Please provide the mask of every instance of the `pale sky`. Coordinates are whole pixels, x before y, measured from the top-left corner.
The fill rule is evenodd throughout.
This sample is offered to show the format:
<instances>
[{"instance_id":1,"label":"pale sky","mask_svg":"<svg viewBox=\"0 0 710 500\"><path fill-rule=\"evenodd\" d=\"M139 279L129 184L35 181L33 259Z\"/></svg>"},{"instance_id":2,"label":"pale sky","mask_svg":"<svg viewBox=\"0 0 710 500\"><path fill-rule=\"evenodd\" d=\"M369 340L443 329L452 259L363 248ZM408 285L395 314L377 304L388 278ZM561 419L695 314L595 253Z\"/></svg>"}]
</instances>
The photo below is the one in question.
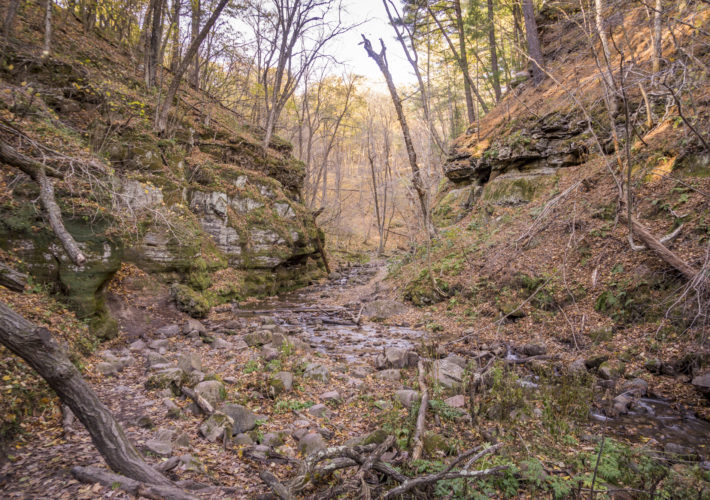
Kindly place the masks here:
<instances>
[{"instance_id":1,"label":"pale sky","mask_svg":"<svg viewBox=\"0 0 710 500\"><path fill-rule=\"evenodd\" d=\"M372 43L374 48L379 51L379 37L386 43L389 68L396 86L413 83L415 78L410 66L395 36L394 31L390 25L382 0L343 0L346 11L345 22L350 24L365 23L360 26L341 36L339 40L332 43L328 49L337 59L345 64L347 70L364 76L377 86L377 90L386 92L384 80L379 69L374 61L368 57L362 45L357 45L362 41L361 33L368 37ZM395 4L399 6L400 2L396 0Z\"/></svg>"}]
</instances>

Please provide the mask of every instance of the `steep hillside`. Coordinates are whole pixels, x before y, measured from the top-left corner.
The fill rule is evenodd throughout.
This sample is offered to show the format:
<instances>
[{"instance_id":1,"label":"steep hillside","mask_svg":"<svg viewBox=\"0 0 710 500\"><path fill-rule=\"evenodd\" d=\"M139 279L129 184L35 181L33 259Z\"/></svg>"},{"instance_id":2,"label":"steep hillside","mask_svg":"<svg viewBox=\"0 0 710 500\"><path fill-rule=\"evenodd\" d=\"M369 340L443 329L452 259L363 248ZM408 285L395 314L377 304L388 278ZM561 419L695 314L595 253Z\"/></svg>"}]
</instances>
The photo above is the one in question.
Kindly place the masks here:
<instances>
[{"instance_id":1,"label":"steep hillside","mask_svg":"<svg viewBox=\"0 0 710 500\"><path fill-rule=\"evenodd\" d=\"M81 266L74 265L48 226L38 200L39 186L16 169L4 165L1 172L0 245L6 258L14 260L40 284L62 294L80 318L88 318L98 336L108 338L116 334L116 325L105 307L104 291L119 268L130 263L170 284L179 307L197 318L207 315L209 307L229 300L302 286L319 273L315 239L319 237L311 215L298 200L304 174L302 165L290 155L291 145L275 138L266 154L259 144L259 130L243 125L241 120L208 96L185 87L179 95L167 136L154 135L152 125L159 89L147 93L140 75L134 72L136 58L123 47L86 33L71 15L57 23L52 55L41 57L39 11L29 4L16 29L17 38L5 49L0 74L1 139L29 157L43 160L57 171L54 188L65 224L89 259Z\"/></svg>"}]
</instances>

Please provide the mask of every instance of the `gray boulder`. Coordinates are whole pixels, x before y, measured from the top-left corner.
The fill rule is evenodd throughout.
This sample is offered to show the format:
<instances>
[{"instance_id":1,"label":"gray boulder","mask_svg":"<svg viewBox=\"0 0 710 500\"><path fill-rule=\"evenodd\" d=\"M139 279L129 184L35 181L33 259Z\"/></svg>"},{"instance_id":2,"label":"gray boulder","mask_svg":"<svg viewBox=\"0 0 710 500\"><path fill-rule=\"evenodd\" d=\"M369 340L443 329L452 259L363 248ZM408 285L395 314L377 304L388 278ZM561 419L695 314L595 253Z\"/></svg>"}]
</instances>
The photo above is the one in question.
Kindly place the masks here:
<instances>
[{"instance_id":1,"label":"gray boulder","mask_svg":"<svg viewBox=\"0 0 710 500\"><path fill-rule=\"evenodd\" d=\"M186 335L193 333L202 334L206 333L206 327L198 320L193 318L189 318L184 325L183 323L182 333Z\"/></svg>"},{"instance_id":2,"label":"gray boulder","mask_svg":"<svg viewBox=\"0 0 710 500\"><path fill-rule=\"evenodd\" d=\"M406 368L412 366L416 366L419 358L415 351L399 348L391 347L385 349L384 352L378 355L375 360L375 367L379 370L389 368Z\"/></svg>"},{"instance_id":3,"label":"gray boulder","mask_svg":"<svg viewBox=\"0 0 710 500\"><path fill-rule=\"evenodd\" d=\"M398 381L402 379L401 373L399 369L388 369L377 372L374 377L380 380L391 381Z\"/></svg>"},{"instance_id":4,"label":"gray boulder","mask_svg":"<svg viewBox=\"0 0 710 500\"><path fill-rule=\"evenodd\" d=\"M201 434L209 441L212 442L219 440L225 433L230 437L233 431L234 422L232 418L224 413L217 411L201 424L199 429Z\"/></svg>"},{"instance_id":5,"label":"gray boulder","mask_svg":"<svg viewBox=\"0 0 710 500\"><path fill-rule=\"evenodd\" d=\"M193 371L202 371L202 361L200 355L197 353L189 353L183 354L178 358L178 367L184 371L185 373L189 373Z\"/></svg>"},{"instance_id":6,"label":"gray boulder","mask_svg":"<svg viewBox=\"0 0 710 500\"><path fill-rule=\"evenodd\" d=\"M248 346L252 347L256 346L260 346L271 342L272 338L272 332L265 330L257 330L244 335L243 339Z\"/></svg>"},{"instance_id":7,"label":"gray boulder","mask_svg":"<svg viewBox=\"0 0 710 500\"><path fill-rule=\"evenodd\" d=\"M318 432L312 432L305 435L299 440L298 444L298 448L301 453L305 456L311 455L316 452L325 449L327 445L323 438Z\"/></svg>"},{"instance_id":8,"label":"gray boulder","mask_svg":"<svg viewBox=\"0 0 710 500\"><path fill-rule=\"evenodd\" d=\"M710 397L710 371L694 377L692 380L692 384L699 392L708 397Z\"/></svg>"},{"instance_id":9,"label":"gray boulder","mask_svg":"<svg viewBox=\"0 0 710 500\"><path fill-rule=\"evenodd\" d=\"M157 334L166 337L173 337L177 335L181 332L181 328L176 324L170 324L159 328L156 331Z\"/></svg>"},{"instance_id":10,"label":"gray boulder","mask_svg":"<svg viewBox=\"0 0 710 500\"><path fill-rule=\"evenodd\" d=\"M284 393L292 391L293 381L293 374L289 372L282 371L275 374L270 378L269 383L269 390L272 396L277 396Z\"/></svg>"},{"instance_id":11,"label":"gray boulder","mask_svg":"<svg viewBox=\"0 0 710 500\"><path fill-rule=\"evenodd\" d=\"M198 383L194 388L196 394L202 397L214 407L218 403L222 401L226 398L226 391L223 384L216 380L209 380Z\"/></svg>"},{"instance_id":12,"label":"gray boulder","mask_svg":"<svg viewBox=\"0 0 710 500\"><path fill-rule=\"evenodd\" d=\"M386 320L393 316L407 312L407 306L399 302L392 300L384 300L375 300L367 303L363 308L362 317L367 320L378 321Z\"/></svg>"},{"instance_id":13,"label":"gray boulder","mask_svg":"<svg viewBox=\"0 0 710 500\"><path fill-rule=\"evenodd\" d=\"M257 416L247 408L241 405L235 404L226 404L221 407L221 411L232 419L233 430L234 434L243 433L252 430L256 427Z\"/></svg>"},{"instance_id":14,"label":"gray boulder","mask_svg":"<svg viewBox=\"0 0 710 500\"><path fill-rule=\"evenodd\" d=\"M440 360L436 360L433 365L433 369L437 383L438 383L447 388L456 388L461 386L464 378L464 369L447 358Z\"/></svg>"},{"instance_id":15,"label":"gray boulder","mask_svg":"<svg viewBox=\"0 0 710 500\"><path fill-rule=\"evenodd\" d=\"M323 404L317 404L309 408L308 413L314 417L323 418L329 418L332 416L332 412Z\"/></svg>"},{"instance_id":16,"label":"gray boulder","mask_svg":"<svg viewBox=\"0 0 710 500\"><path fill-rule=\"evenodd\" d=\"M399 390L395 392L395 399L400 402L404 408L409 409L412 407L415 402L419 402L421 399L421 395L418 391L410 390Z\"/></svg>"},{"instance_id":17,"label":"gray boulder","mask_svg":"<svg viewBox=\"0 0 710 500\"><path fill-rule=\"evenodd\" d=\"M318 363L309 363L306 367L303 377L312 379L319 380L323 382L328 382L329 378L329 370L324 366Z\"/></svg>"},{"instance_id":18,"label":"gray boulder","mask_svg":"<svg viewBox=\"0 0 710 500\"><path fill-rule=\"evenodd\" d=\"M271 361L279 357L279 351L273 347L269 344L262 346L261 354L262 358L266 361Z\"/></svg>"}]
</instances>

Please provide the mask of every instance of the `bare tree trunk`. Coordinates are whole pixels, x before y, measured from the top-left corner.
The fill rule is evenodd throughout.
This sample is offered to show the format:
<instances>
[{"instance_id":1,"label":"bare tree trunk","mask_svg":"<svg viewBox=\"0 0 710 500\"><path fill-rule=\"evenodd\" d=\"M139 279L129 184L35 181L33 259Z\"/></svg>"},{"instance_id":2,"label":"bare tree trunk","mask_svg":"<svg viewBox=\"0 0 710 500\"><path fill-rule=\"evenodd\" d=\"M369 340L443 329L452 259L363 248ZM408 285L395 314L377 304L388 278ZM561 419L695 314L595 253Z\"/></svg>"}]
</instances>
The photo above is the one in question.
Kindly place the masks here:
<instances>
[{"instance_id":1,"label":"bare tree trunk","mask_svg":"<svg viewBox=\"0 0 710 500\"><path fill-rule=\"evenodd\" d=\"M42 57L48 57L50 53L52 33L52 14L53 4L52 0L45 0L44 28L44 44L43 48Z\"/></svg>"},{"instance_id":2,"label":"bare tree trunk","mask_svg":"<svg viewBox=\"0 0 710 500\"><path fill-rule=\"evenodd\" d=\"M460 0L454 0L454 7L456 15L456 21L459 43L459 54L461 70L465 75L469 74L468 58L464 33L464 29L462 12ZM464 78L464 90L466 102L467 116L469 125L476 120L472 93L472 85L469 78Z\"/></svg>"},{"instance_id":3,"label":"bare tree trunk","mask_svg":"<svg viewBox=\"0 0 710 500\"><path fill-rule=\"evenodd\" d=\"M172 45L170 69L173 73L175 73L180 62L180 13L182 5L182 0L173 0L173 22Z\"/></svg>"},{"instance_id":4,"label":"bare tree trunk","mask_svg":"<svg viewBox=\"0 0 710 500\"><path fill-rule=\"evenodd\" d=\"M200 32L201 2L201 0L191 0L191 46L197 39ZM191 77L192 79L191 84L195 89L199 89L199 56L196 55Z\"/></svg>"},{"instance_id":5,"label":"bare tree trunk","mask_svg":"<svg viewBox=\"0 0 710 500\"><path fill-rule=\"evenodd\" d=\"M496 101L496 102L500 101L501 93L500 79L497 54L494 19L493 0L487 0L488 33L491 62L492 80Z\"/></svg>"},{"instance_id":6,"label":"bare tree trunk","mask_svg":"<svg viewBox=\"0 0 710 500\"><path fill-rule=\"evenodd\" d=\"M653 73L657 73L661 70L662 48L662 0L656 0L653 16L653 29L652 38L653 50L652 69Z\"/></svg>"},{"instance_id":7,"label":"bare tree trunk","mask_svg":"<svg viewBox=\"0 0 710 500\"><path fill-rule=\"evenodd\" d=\"M152 26L149 41L148 48L145 59L146 63L145 78L146 87L149 89L155 85L157 70L159 63L159 56L162 37L163 13L163 5L165 0L153 0L152 5L153 9L152 18Z\"/></svg>"},{"instance_id":8,"label":"bare tree trunk","mask_svg":"<svg viewBox=\"0 0 710 500\"><path fill-rule=\"evenodd\" d=\"M14 27L15 19L19 8L20 0L10 0L7 8L5 17L3 27L4 42L6 43L11 39Z\"/></svg>"},{"instance_id":9,"label":"bare tree trunk","mask_svg":"<svg viewBox=\"0 0 710 500\"><path fill-rule=\"evenodd\" d=\"M111 469L132 479L150 484L170 486L171 482L144 462L142 458L124 434L120 425L81 376L59 344L52 339L50 330L35 326L0 302L0 343L24 360L43 377L60 398L82 422L91 435L92 441Z\"/></svg>"},{"instance_id":10,"label":"bare tree trunk","mask_svg":"<svg viewBox=\"0 0 710 500\"><path fill-rule=\"evenodd\" d=\"M0 141L0 161L18 168L31 177L40 187L40 198L48 216L50 227L59 239L70 258L75 264L80 265L85 262L86 258L74 239L64 226L61 215L61 211L55 200L53 185L46 175L46 169L44 165L20 153L2 141Z\"/></svg>"},{"instance_id":11,"label":"bare tree trunk","mask_svg":"<svg viewBox=\"0 0 710 500\"><path fill-rule=\"evenodd\" d=\"M169 112L178 89L182 78L196 54L200 45L228 2L228 0L220 0L212 14L196 38L192 42L173 77L171 84L162 103L156 112L156 120L155 125L156 131L162 134L166 131Z\"/></svg>"},{"instance_id":12,"label":"bare tree trunk","mask_svg":"<svg viewBox=\"0 0 710 500\"><path fill-rule=\"evenodd\" d=\"M390 72L386 58L386 48L384 42L380 38L381 49L379 53L375 52L369 39L362 35L364 46L367 53L377 64L384 76L398 117L403 134L407 153L412 173L412 183L419 199L419 203L423 219L423 224L429 238L436 236L436 230L431 220L431 217L429 212L427 194L422 181L421 173L418 166L416 152L413 145L410 132L403 109L401 101L399 97Z\"/></svg>"},{"instance_id":13,"label":"bare tree trunk","mask_svg":"<svg viewBox=\"0 0 710 500\"><path fill-rule=\"evenodd\" d=\"M595 21L597 30L601 43L603 51L603 60L601 66L601 71L605 85L605 100L611 116L616 113L617 109L615 94L615 88L611 66L611 53L605 27L604 16L605 5L603 0L595 0Z\"/></svg>"},{"instance_id":14,"label":"bare tree trunk","mask_svg":"<svg viewBox=\"0 0 710 500\"><path fill-rule=\"evenodd\" d=\"M544 65L540 44L538 30L532 0L522 0L522 8L526 29L526 35L529 55L532 60L532 67L533 81L538 84L543 80L545 75L543 71Z\"/></svg>"}]
</instances>

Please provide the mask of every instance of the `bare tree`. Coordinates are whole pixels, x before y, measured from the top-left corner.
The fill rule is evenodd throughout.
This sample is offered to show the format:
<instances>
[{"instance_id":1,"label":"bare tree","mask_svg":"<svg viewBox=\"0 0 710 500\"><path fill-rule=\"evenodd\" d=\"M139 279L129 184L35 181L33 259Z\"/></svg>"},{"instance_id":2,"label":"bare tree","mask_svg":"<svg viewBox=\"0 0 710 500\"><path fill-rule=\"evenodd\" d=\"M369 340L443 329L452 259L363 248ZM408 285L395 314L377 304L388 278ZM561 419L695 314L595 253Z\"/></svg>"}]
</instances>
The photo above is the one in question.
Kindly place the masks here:
<instances>
[{"instance_id":1,"label":"bare tree","mask_svg":"<svg viewBox=\"0 0 710 500\"><path fill-rule=\"evenodd\" d=\"M652 19L653 19L652 45L653 50L652 59L652 72L657 73L661 70L662 48L662 0L656 0Z\"/></svg>"},{"instance_id":2,"label":"bare tree","mask_svg":"<svg viewBox=\"0 0 710 500\"><path fill-rule=\"evenodd\" d=\"M18 9L20 4L20 0L10 0L5 14L5 18L3 24L3 30L4 42L7 43L11 38Z\"/></svg>"},{"instance_id":3,"label":"bare tree","mask_svg":"<svg viewBox=\"0 0 710 500\"><path fill-rule=\"evenodd\" d=\"M416 192L419 202L424 227L429 238L436 236L436 229L431 219L431 215L429 210L428 195L422 179L421 173L417 161L417 155L412 140L410 131L403 108L402 103L395 86L388 65L386 57L386 47L381 38L380 43L381 47L380 52L375 52L369 40L362 34L363 44L368 56L376 62L386 81L388 89L396 111L403 135L406 149L412 174L412 184Z\"/></svg>"},{"instance_id":4,"label":"bare tree","mask_svg":"<svg viewBox=\"0 0 710 500\"><path fill-rule=\"evenodd\" d=\"M522 8L525 25L529 56L532 61L532 68L533 82L538 83L544 79L545 74L543 69L544 63L539 39L539 35L532 0L522 0Z\"/></svg>"},{"instance_id":5,"label":"bare tree","mask_svg":"<svg viewBox=\"0 0 710 500\"><path fill-rule=\"evenodd\" d=\"M50 53L52 34L52 14L53 4L52 0L45 0L44 27L44 43L43 48L42 57L48 57Z\"/></svg>"},{"instance_id":6,"label":"bare tree","mask_svg":"<svg viewBox=\"0 0 710 500\"><path fill-rule=\"evenodd\" d=\"M212 14L199 33L197 38L193 40L177 70L176 70L171 83L167 91L164 99L156 111L155 120L155 128L158 133L164 134L167 128L167 123L170 110L183 76L187 70L193 58L196 56L199 46L207 35L229 0L220 0Z\"/></svg>"},{"instance_id":7,"label":"bare tree","mask_svg":"<svg viewBox=\"0 0 710 500\"><path fill-rule=\"evenodd\" d=\"M190 43L193 44L198 39L200 32L201 4L201 0L190 0L191 4L191 34ZM191 78L192 78L191 84L195 89L199 89L199 58L197 53L194 58L194 65L193 65Z\"/></svg>"},{"instance_id":8,"label":"bare tree","mask_svg":"<svg viewBox=\"0 0 710 500\"><path fill-rule=\"evenodd\" d=\"M496 42L493 4L493 0L487 0L487 9L488 31L489 45L491 64L492 79L496 102L500 101L501 95L501 91Z\"/></svg>"},{"instance_id":9,"label":"bare tree","mask_svg":"<svg viewBox=\"0 0 710 500\"><path fill-rule=\"evenodd\" d=\"M344 26L339 14L342 8L340 0L272 0L266 5L254 2L251 6L253 14L250 19L255 41L255 45L260 66L259 82L263 89L265 111L263 149L267 150L279 118L286 104L293 94L304 75L317 59L323 55L322 49L329 41L352 28ZM332 15L337 20L329 20Z\"/></svg>"},{"instance_id":10,"label":"bare tree","mask_svg":"<svg viewBox=\"0 0 710 500\"><path fill-rule=\"evenodd\" d=\"M173 73L177 70L180 62L180 17L182 6L182 0L173 0L173 6L172 23L171 27L172 31L172 50L171 55L170 68Z\"/></svg>"}]
</instances>

